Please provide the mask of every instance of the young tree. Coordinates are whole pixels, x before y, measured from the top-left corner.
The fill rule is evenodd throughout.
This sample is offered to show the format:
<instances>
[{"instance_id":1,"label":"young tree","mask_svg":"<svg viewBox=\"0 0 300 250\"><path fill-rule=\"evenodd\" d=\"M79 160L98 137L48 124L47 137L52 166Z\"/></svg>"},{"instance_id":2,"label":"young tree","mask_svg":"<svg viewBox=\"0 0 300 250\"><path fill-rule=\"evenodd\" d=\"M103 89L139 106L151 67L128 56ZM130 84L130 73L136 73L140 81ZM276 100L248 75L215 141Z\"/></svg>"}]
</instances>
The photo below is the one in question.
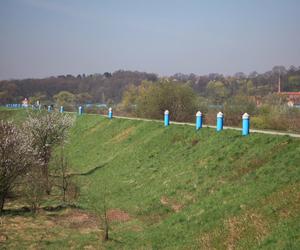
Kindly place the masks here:
<instances>
[{"instance_id":1,"label":"young tree","mask_svg":"<svg viewBox=\"0 0 300 250\"><path fill-rule=\"evenodd\" d=\"M49 177L49 163L53 146L62 143L66 140L67 131L72 125L74 121L74 117L67 115L62 115L58 113L48 113L46 114L39 114L36 116L30 116L25 123L24 126L25 131L28 133L30 138L32 138L32 146L38 153L39 158L41 162L42 173L44 180L46 193L50 195L51 187Z\"/></svg>"},{"instance_id":2,"label":"young tree","mask_svg":"<svg viewBox=\"0 0 300 250\"><path fill-rule=\"evenodd\" d=\"M42 202L43 198L45 195L44 187L44 183L42 173L40 170L40 166L38 165L34 165L34 166L30 168L26 175L25 175L23 180L24 182L24 188L23 190L25 199L28 204L33 212L37 212Z\"/></svg>"},{"instance_id":3,"label":"young tree","mask_svg":"<svg viewBox=\"0 0 300 250\"><path fill-rule=\"evenodd\" d=\"M167 80L163 80L155 83L149 82L145 82L140 86L138 88L138 95L136 100L137 108L137 114L142 117L160 119L164 112L167 108L170 112L173 120L178 121L188 121L193 119L194 115L197 110L197 97L194 91L188 86L181 83L175 82L170 82Z\"/></svg>"},{"instance_id":4,"label":"young tree","mask_svg":"<svg viewBox=\"0 0 300 250\"><path fill-rule=\"evenodd\" d=\"M69 108L74 106L75 105L76 97L75 95L67 91L62 91L53 97L57 105L60 106L69 107Z\"/></svg>"},{"instance_id":5,"label":"young tree","mask_svg":"<svg viewBox=\"0 0 300 250\"><path fill-rule=\"evenodd\" d=\"M133 113L135 111L138 95L138 87L132 84L127 87L127 88L123 93L122 101L120 105L122 110L129 113Z\"/></svg>"},{"instance_id":6,"label":"young tree","mask_svg":"<svg viewBox=\"0 0 300 250\"><path fill-rule=\"evenodd\" d=\"M1 121L0 124L0 213L2 213L5 201L9 192L14 186L17 178L23 175L25 175L29 168L35 164L35 157L36 153L31 146L31 139L24 134L19 131L12 123L8 122Z\"/></svg>"},{"instance_id":7,"label":"young tree","mask_svg":"<svg viewBox=\"0 0 300 250\"><path fill-rule=\"evenodd\" d=\"M219 105L223 104L226 98L228 97L229 93L229 92L224 83L220 81L210 81L207 86L207 92L214 102L214 103Z\"/></svg>"},{"instance_id":8,"label":"young tree","mask_svg":"<svg viewBox=\"0 0 300 250\"><path fill-rule=\"evenodd\" d=\"M62 196L63 202L66 202L67 200L67 193L69 189L70 183L71 185L70 175L68 172L69 167L69 163L67 158L65 154L64 146L63 142L60 146L59 151L60 151L55 160L55 171L56 175L55 176L57 179L56 185L62 192Z\"/></svg>"}]
</instances>

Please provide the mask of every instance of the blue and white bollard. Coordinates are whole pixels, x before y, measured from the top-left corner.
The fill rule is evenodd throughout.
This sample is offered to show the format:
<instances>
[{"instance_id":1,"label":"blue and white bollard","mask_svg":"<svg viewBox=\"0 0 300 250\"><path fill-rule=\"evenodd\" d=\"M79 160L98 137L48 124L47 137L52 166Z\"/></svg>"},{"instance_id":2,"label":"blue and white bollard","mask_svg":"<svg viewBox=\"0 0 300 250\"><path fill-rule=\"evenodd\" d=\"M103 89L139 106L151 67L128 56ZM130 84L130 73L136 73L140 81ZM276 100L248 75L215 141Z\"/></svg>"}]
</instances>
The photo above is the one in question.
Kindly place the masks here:
<instances>
[{"instance_id":1,"label":"blue and white bollard","mask_svg":"<svg viewBox=\"0 0 300 250\"><path fill-rule=\"evenodd\" d=\"M196 114L196 130L200 130L198 129L202 128L202 114L199 110Z\"/></svg>"},{"instance_id":2,"label":"blue and white bollard","mask_svg":"<svg viewBox=\"0 0 300 250\"><path fill-rule=\"evenodd\" d=\"M165 127L169 126L170 122L169 115L169 111L167 110L165 110L164 115L164 126L167 126Z\"/></svg>"},{"instance_id":3,"label":"blue and white bollard","mask_svg":"<svg viewBox=\"0 0 300 250\"><path fill-rule=\"evenodd\" d=\"M221 112L220 111L217 115L217 124L216 129L218 132L223 130L223 122L224 120L223 121L224 116L223 118L223 113Z\"/></svg>"},{"instance_id":4,"label":"blue and white bollard","mask_svg":"<svg viewBox=\"0 0 300 250\"><path fill-rule=\"evenodd\" d=\"M49 104L48 108L48 112L51 112L51 106Z\"/></svg>"},{"instance_id":5,"label":"blue and white bollard","mask_svg":"<svg viewBox=\"0 0 300 250\"><path fill-rule=\"evenodd\" d=\"M113 111L111 107L110 106L108 113L108 118L111 119L113 118Z\"/></svg>"},{"instance_id":6,"label":"blue and white bollard","mask_svg":"<svg viewBox=\"0 0 300 250\"><path fill-rule=\"evenodd\" d=\"M83 107L81 106L79 106L78 110L78 114L81 115L83 114Z\"/></svg>"},{"instance_id":7,"label":"blue and white bollard","mask_svg":"<svg viewBox=\"0 0 300 250\"><path fill-rule=\"evenodd\" d=\"M250 118L249 114L245 113L244 113L242 117L242 135L245 136L249 135L250 127Z\"/></svg>"},{"instance_id":8,"label":"blue and white bollard","mask_svg":"<svg viewBox=\"0 0 300 250\"><path fill-rule=\"evenodd\" d=\"M64 111L64 107L62 106L60 106L60 113L63 113Z\"/></svg>"}]
</instances>

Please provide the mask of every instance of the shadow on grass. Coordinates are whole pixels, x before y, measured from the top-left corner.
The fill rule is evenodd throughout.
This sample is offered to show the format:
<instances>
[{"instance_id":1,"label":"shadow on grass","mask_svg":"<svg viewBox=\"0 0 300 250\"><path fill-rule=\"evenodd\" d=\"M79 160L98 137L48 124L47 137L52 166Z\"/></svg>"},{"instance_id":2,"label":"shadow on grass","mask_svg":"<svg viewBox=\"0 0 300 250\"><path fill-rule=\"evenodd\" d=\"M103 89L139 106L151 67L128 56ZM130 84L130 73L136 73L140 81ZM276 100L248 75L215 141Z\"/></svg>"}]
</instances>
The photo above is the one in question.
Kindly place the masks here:
<instances>
[{"instance_id":1,"label":"shadow on grass","mask_svg":"<svg viewBox=\"0 0 300 250\"><path fill-rule=\"evenodd\" d=\"M98 170L104 168L107 164L108 163L104 163L104 164L97 166L91 169L86 172L80 173L71 173L66 175L66 177L82 176L87 176L92 174ZM61 176L55 175L50 175L51 177L56 178L61 178Z\"/></svg>"},{"instance_id":2,"label":"shadow on grass","mask_svg":"<svg viewBox=\"0 0 300 250\"><path fill-rule=\"evenodd\" d=\"M17 216L32 215L36 213L29 207L25 206L24 206L20 208L10 209L4 209L0 215L0 217L3 216ZM41 207L39 210L42 210L48 212L56 212L61 211L68 208L79 209L83 209L79 206L74 204L64 204L62 205Z\"/></svg>"},{"instance_id":3,"label":"shadow on grass","mask_svg":"<svg viewBox=\"0 0 300 250\"><path fill-rule=\"evenodd\" d=\"M87 176L92 174L98 170L106 166L107 164L108 163L104 163L104 164L97 166L91 169L86 172L82 173L74 173L69 175L70 177L73 176Z\"/></svg>"}]
</instances>

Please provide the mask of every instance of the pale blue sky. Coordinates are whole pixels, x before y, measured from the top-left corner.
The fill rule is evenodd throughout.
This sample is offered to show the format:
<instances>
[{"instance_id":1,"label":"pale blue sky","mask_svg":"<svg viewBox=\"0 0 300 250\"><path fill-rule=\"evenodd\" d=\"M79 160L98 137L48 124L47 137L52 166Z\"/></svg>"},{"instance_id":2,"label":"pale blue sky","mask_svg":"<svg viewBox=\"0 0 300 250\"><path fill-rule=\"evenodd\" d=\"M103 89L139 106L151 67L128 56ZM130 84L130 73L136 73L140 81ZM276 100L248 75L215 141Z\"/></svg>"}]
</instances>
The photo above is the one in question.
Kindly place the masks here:
<instances>
[{"instance_id":1,"label":"pale blue sky","mask_svg":"<svg viewBox=\"0 0 300 250\"><path fill-rule=\"evenodd\" d=\"M287 67L291 65L300 66L300 0L157 0L21 0L0 0L0 79L35 77L43 77L62 74L99 73L121 69L153 72L162 75L169 75L178 72L186 73L207 74L211 72L230 74L240 71L247 73L254 70L261 72L271 69L275 65L283 65Z\"/></svg>"}]
</instances>

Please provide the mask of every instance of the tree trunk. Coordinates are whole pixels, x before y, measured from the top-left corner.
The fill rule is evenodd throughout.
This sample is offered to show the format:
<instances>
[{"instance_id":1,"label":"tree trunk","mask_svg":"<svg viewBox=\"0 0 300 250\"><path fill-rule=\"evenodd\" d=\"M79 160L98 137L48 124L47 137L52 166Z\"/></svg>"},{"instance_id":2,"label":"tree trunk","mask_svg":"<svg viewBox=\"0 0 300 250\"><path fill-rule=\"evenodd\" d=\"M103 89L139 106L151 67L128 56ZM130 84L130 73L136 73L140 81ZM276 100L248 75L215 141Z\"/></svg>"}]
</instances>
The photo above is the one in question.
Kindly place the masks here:
<instances>
[{"instance_id":1,"label":"tree trunk","mask_svg":"<svg viewBox=\"0 0 300 250\"><path fill-rule=\"evenodd\" d=\"M2 214L4 206L6 193L0 193L0 216Z\"/></svg>"},{"instance_id":2,"label":"tree trunk","mask_svg":"<svg viewBox=\"0 0 300 250\"><path fill-rule=\"evenodd\" d=\"M109 239L109 230L107 221L105 219L104 232L104 238L103 236L105 242L106 241Z\"/></svg>"},{"instance_id":3,"label":"tree trunk","mask_svg":"<svg viewBox=\"0 0 300 250\"><path fill-rule=\"evenodd\" d=\"M43 166L43 174L45 181L45 190L47 195L50 195L51 191L51 188L49 180L48 164L45 164L45 166Z\"/></svg>"}]
</instances>

